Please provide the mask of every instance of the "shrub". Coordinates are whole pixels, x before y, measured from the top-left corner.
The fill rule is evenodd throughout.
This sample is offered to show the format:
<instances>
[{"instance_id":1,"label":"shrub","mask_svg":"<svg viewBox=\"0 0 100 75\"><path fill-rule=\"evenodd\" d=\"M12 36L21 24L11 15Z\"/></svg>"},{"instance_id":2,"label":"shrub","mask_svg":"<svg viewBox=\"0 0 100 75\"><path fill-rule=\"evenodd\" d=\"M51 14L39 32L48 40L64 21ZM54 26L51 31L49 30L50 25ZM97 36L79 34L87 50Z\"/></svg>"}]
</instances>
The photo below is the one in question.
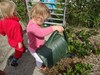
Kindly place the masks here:
<instances>
[{"instance_id":1,"label":"shrub","mask_svg":"<svg viewBox=\"0 0 100 75\"><path fill-rule=\"evenodd\" d=\"M18 13L18 15L22 22L27 23L29 18L28 18L26 6L24 0L12 0L16 3L17 7L18 11L17 9Z\"/></svg>"},{"instance_id":2,"label":"shrub","mask_svg":"<svg viewBox=\"0 0 100 75\"><path fill-rule=\"evenodd\" d=\"M78 26L83 26L91 28L90 27L92 28L95 27L100 27L100 8L99 10L100 6L100 0L67 0L67 12L66 17L67 15L67 21L69 25Z\"/></svg>"}]
</instances>

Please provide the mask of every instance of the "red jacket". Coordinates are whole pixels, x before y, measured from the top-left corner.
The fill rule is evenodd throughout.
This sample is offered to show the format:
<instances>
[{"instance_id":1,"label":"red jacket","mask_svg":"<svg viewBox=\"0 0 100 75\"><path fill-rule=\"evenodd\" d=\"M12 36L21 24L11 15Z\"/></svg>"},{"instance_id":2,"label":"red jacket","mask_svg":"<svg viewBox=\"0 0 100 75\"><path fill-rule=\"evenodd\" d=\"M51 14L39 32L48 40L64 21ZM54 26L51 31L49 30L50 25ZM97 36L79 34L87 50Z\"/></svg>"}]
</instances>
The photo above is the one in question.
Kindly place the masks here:
<instances>
[{"instance_id":1,"label":"red jacket","mask_svg":"<svg viewBox=\"0 0 100 75\"><path fill-rule=\"evenodd\" d=\"M5 18L1 20L0 21L0 34L4 35L2 36L7 35L9 44L13 47L16 47L17 46L19 42L23 42L22 28L19 22L18 23L19 19L20 18L14 17L10 18Z\"/></svg>"}]
</instances>

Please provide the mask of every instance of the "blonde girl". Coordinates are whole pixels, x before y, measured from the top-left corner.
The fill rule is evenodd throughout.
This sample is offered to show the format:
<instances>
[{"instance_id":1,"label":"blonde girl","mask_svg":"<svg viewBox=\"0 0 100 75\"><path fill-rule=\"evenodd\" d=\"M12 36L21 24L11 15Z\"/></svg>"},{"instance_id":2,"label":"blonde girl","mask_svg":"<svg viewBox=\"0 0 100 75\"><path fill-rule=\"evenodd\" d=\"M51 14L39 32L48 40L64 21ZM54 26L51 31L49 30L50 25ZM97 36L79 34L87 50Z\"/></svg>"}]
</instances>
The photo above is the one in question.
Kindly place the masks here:
<instances>
[{"instance_id":1,"label":"blonde girl","mask_svg":"<svg viewBox=\"0 0 100 75\"><path fill-rule=\"evenodd\" d=\"M22 55L25 50L24 44L23 43L23 39L22 28L19 22L20 19L17 17L17 12L15 3L11 1L4 1L0 2L0 10L2 17L2 19L0 21L0 34L4 36L7 35L9 45L15 49L15 53L12 60L11 65L13 66L17 66L18 64L17 60L20 58L21 58Z\"/></svg>"},{"instance_id":2,"label":"blonde girl","mask_svg":"<svg viewBox=\"0 0 100 75\"><path fill-rule=\"evenodd\" d=\"M50 11L47 6L43 3L40 2L38 3L34 6L32 8L30 13L31 17L31 19L28 24L27 27L27 32L29 41L28 48L33 57L35 58L36 62L36 67L41 68L39 69L43 69L46 67L43 67L43 62L37 54L36 52L38 48L42 46L45 42L44 37L50 34L56 30L59 30L57 31L62 32L64 30L62 26L52 26L44 28L42 26L45 21L49 16L50 18Z\"/></svg>"}]
</instances>

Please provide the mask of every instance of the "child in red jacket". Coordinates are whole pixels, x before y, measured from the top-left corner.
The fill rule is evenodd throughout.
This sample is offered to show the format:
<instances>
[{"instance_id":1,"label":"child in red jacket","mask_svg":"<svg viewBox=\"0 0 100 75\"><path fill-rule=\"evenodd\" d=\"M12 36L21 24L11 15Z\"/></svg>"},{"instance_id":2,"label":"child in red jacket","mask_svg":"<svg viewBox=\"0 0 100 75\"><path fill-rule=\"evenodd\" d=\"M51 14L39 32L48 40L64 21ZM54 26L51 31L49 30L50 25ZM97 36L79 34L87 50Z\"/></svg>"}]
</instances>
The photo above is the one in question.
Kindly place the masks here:
<instances>
[{"instance_id":1,"label":"child in red jacket","mask_svg":"<svg viewBox=\"0 0 100 75\"><path fill-rule=\"evenodd\" d=\"M22 55L25 50L25 47L23 43L23 39L22 28L19 22L19 18L15 15L17 15L16 12L17 14L16 7L16 6L14 2L10 1L2 1L4 2L0 2L0 10L2 15L2 19L0 21L0 34L4 36L7 35L9 45L14 48L15 48L15 53L13 57L13 59L11 63L12 66L17 66L18 65L17 61Z\"/></svg>"}]
</instances>

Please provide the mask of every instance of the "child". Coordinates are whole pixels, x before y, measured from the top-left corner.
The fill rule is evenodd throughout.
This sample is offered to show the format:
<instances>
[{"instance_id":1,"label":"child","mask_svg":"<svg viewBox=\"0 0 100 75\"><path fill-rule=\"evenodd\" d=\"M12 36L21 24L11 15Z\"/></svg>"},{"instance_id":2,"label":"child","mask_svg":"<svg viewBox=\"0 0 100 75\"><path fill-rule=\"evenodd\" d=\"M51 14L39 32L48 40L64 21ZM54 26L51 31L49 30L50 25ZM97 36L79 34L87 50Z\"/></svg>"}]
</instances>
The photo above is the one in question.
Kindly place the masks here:
<instances>
[{"instance_id":1,"label":"child","mask_svg":"<svg viewBox=\"0 0 100 75\"><path fill-rule=\"evenodd\" d=\"M2 1L4 2L0 2L0 10L2 15L2 19L0 21L0 34L4 36L7 35L8 40L8 44L9 43L11 47L15 48L15 53L12 60L11 65L13 66L17 66L18 64L17 60L21 57L23 52L25 51L25 47L23 43L23 39L22 28L19 22L19 18L15 15L17 15L16 6L14 2L10 1Z\"/></svg>"},{"instance_id":2,"label":"child","mask_svg":"<svg viewBox=\"0 0 100 75\"><path fill-rule=\"evenodd\" d=\"M50 16L50 11L47 6L43 3L39 3L41 2L37 3L33 8L32 6L31 12L32 13L30 13L32 18L29 22L27 26L27 32L29 41L28 48L33 57L35 58L36 62L36 67L41 68L39 69L44 69L42 65L43 65L43 62L37 54L36 52L37 48L41 47L45 42L44 37L48 35L56 30L59 30L57 31L62 32L64 30L62 26L52 26L44 28L41 27L46 19Z\"/></svg>"}]
</instances>

